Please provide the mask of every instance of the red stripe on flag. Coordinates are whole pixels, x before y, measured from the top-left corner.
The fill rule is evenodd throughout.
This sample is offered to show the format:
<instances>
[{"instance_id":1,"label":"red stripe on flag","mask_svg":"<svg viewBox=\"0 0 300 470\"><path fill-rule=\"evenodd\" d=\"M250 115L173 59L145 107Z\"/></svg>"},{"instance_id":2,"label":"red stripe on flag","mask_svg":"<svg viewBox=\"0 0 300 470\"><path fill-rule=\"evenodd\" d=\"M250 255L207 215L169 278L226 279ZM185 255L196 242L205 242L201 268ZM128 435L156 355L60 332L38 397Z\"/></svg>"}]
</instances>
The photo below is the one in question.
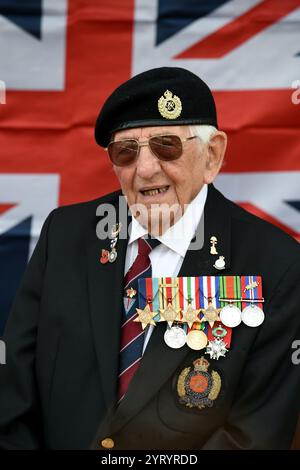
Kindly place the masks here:
<instances>
[{"instance_id":1,"label":"red stripe on flag","mask_svg":"<svg viewBox=\"0 0 300 470\"><path fill-rule=\"evenodd\" d=\"M221 58L247 41L252 37L269 27L298 7L300 4L300 0L266 0L251 9L231 22L205 38L175 57L176 59L189 58Z\"/></svg>"},{"instance_id":2,"label":"red stripe on flag","mask_svg":"<svg viewBox=\"0 0 300 470\"><path fill-rule=\"evenodd\" d=\"M0 173L57 173L61 175L59 204L68 204L95 198L119 188L119 184L105 151L96 145L93 135L94 123L99 110L105 99L114 89L131 76L134 15L134 0L121 0L94 2L82 2L82 0L73 0L68 2L68 12L66 38L66 74L65 91L47 91L7 90L6 105L1 107L0 145L1 149Z\"/></svg>"},{"instance_id":3,"label":"red stripe on flag","mask_svg":"<svg viewBox=\"0 0 300 470\"><path fill-rule=\"evenodd\" d=\"M16 206L18 204L14 203L10 203L4 204L5 203L0 203L0 214L2 214L12 208Z\"/></svg>"}]
</instances>

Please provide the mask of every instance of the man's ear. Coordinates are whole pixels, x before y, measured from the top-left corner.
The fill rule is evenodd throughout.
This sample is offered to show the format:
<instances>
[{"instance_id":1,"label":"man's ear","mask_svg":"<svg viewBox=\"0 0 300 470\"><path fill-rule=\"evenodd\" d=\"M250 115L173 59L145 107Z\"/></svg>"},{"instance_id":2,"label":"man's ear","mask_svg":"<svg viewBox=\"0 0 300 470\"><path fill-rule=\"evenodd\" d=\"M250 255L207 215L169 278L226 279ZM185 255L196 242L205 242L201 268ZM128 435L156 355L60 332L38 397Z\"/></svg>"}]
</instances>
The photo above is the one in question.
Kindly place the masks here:
<instances>
[{"instance_id":1,"label":"man's ear","mask_svg":"<svg viewBox=\"0 0 300 470\"><path fill-rule=\"evenodd\" d=\"M206 163L205 167L204 178L204 183L208 184L212 183L218 174L221 168L223 161L227 145L227 135L222 131L217 131L211 138L209 143L207 145Z\"/></svg>"}]
</instances>

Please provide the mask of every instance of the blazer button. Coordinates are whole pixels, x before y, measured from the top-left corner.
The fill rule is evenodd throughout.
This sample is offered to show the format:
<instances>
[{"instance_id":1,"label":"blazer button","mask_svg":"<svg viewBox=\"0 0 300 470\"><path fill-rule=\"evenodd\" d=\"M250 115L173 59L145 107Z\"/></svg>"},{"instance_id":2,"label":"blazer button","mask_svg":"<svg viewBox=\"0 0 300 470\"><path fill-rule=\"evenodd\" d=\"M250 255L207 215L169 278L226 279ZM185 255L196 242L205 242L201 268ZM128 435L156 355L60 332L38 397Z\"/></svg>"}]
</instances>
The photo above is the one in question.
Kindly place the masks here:
<instances>
[{"instance_id":1,"label":"blazer button","mask_svg":"<svg viewBox=\"0 0 300 470\"><path fill-rule=\"evenodd\" d=\"M111 449L113 448L115 444L113 440L110 438L106 438L104 439L100 442L99 442L102 447L107 449Z\"/></svg>"}]
</instances>

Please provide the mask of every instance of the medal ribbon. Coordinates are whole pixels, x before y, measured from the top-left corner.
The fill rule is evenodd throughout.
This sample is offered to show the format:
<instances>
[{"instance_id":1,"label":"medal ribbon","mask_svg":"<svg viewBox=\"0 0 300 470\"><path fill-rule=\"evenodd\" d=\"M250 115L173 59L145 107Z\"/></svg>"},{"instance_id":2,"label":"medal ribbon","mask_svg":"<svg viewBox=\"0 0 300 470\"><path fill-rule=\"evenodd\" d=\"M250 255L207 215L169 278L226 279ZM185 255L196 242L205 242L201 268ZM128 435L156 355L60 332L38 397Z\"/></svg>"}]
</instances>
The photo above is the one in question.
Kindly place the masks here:
<instances>
[{"instance_id":1,"label":"medal ribbon","mask_svg":"<svg viewBox=\"0 0 300 470\"><path fill-rule=\"evenodd\" d=\"M198 291L198 308L205 309L208 305L207 299L204 297L208 297L207 292L207 283L206 281L207 277L205 276L199 276L198 279L199 288ZM207 336L208 328L208 324L207 322L203 322L199 324L198 325L196 329L202 329L202 330ZM205 316L204 315L201 311L200 315L200 319L201 319Z\"/></svg>"},{"instance_id":2,"label":"medal ribbon","mask_svg":"<svg viewBox=\"0 0 300 470\"><path fill-rule=\"evenodd\" d=\"M161 285L166 283L165 278L161 277L160 279L159 277L159 289L158 293L159 303L159 311L165 309L166 307L165 302L165 298L163 290L164 289L160 287ZM160 319L162 318L160 313Z\"/></svg>"},{"instance_id":3,"label":"medal ribbon","mask_svg":"<svg viewBox=\"0 0 300 470\"><path fill-rule=\"evenodd\" d=\"M179 307L181 311L186 309L187 307L187 300L184 294L185 290L186 280L188 278L184 277L181 277L177 278L178 282L179 290L178 288L179 303ZM186 334L189 326L185 323L181 323L182 327L185 332ZM180 317L182 320L183 316L182 313L180 313Z\"/></svg>"},{"instance_id":4,"label":"medal ribbon","mask_svg":"<svg viewBox=\"0 0 300 470\"><path fill-rule=\"evenodd\" d=\"M165 294L166 308L168 304L172 304L173 297L172 292L172 287L170 287L171 282L172 284L172 279L170 277L166 277L168 278L165 278L165 283L169 285L166 287L165 288Z\"/></svg>"},{"instance_id":5,"label":"medal ribbon","mask_svg":"<svg viewBox=\"0 0 300 470\"><path fill-rule=\"evenodd\" d=\"M253 299L262 299L262 287L261 276L199 276L197 277L181 277L173 278L169 277L163 278L143 278L138 281L139 288L138 292L139 308L144 308L148 303L152 311L158 312L154 319L155 322L160 321L160 309L166 309L168 304L171 303L174 309L183 311L188 308L190 299L190 304L194 309L207 308L210 300L214 308L218 308L226 306L230 301L220 301L219 297L223 299L236 299L237 301L232 303L239 308L244 308L251 303ZM231 343L232 329L222 324L222 322L215 322L212 329L208 322L199 323L195 322L190 329L187 323L182 324L186 334L193 329L203 330L210 341L216 339L212 332L216 328L220 327L225 329L227 332L223 339L229 349ZM246 290L246 285L252 285L256 282L258 286ZM262 302L255 302L256 305L262 309ZM203 313L200 313L200 318L203 318ZM146 302L149 298L150 302ZM182 313L180 317L182 320Z\"/></svg>"},{"instance_id":6,"label":"medal ribbon","mask_svg":"<svg viewBox=\"0 0 300 470\"><path fill-rule=\"evenodd\" d=\"M184 277L183 289L184 297L184 311L190 306L194 309L199 309L199 297L197 294L199 291L199 287L198 278L194 277ZM198 322L194 322L191 327L186 323L184 323L184 326L186 333L194 329L198 330L202 329L202 325Z\"/></svg>"},{"instance_id":7,"label":"medal ribbon","mask_svg":"<svg viewBox=\"0 0 300 470\"><path fill-rule=\"evenodd\" d=\"M139 308L141 309L145 308L147 304L150 306L151 310L157 312L156 316L153 318L155 322L159 322L160 318L160 313L159 308L164 308L159 298L159 282L161 278L142 278L138 280L138 296ZM150 300L150 302L147 301Z\"/></svg>"},{"instance_id":8,"label":"medal ribbon","mask_svg":"<svg viewBox=\"0 0 300 470\"><path fill-rule=\"evenodd\" d=\"M241 286L242 290L241 295L242 299L246 299L249 301L243 301L242 303L242 307L243 309L247 306L251 304L251 300L256 299L256 300L261 299L262 299L262 283L261 276L257 276L253 275L255 276L241 276ZM263 309L263 303L261 302L255 302L255 303L259 308ZM257 283L258 285L249 289L246 289L246 286L251 285L253 285L253 283Z\"/></svg>"},{"instance_id":9,"label":"medal ribbon","mask_svg":"<svg viewBox=\"0 0 300 470\"><path fill-rule=\"evenodd\" d=\"M240 276L220 276L215 280L219 287L219 295L216 295L216 301L217 307L222 307L226 306L230 302L224 301L219 301L219 297L223 299L235 299L240 300L232 304L240 309L241 305L240 298L241 300L241 281ZM225 329L227 333L222 339L227 345L227 349L229 349L231 344L232 334L232 328L229 327L222 324L222 322L218 322L216 327L220 326ZM209 335L210 340L212 335L213 338L212 330ZM217 293L217 286L216 291Z\"/></svg>"},{"instance_id":10,"label":"medal ribbon","mask_svg":"<svg viewBox=\"0 0 300 470\"><path fill-rule=\"evenodd\" d=\"M146 296L147 298L146 291L146 278L142 278L138 280L138 296L139 308L141 309L145 308L145 307L147 303Z\"/></svg>"},{"instance_id":11,"label":"medal ribbon","mask_svg":"<svg viewBox=\"0 0 300 470\"><path fill-rule=\"evenodd\" d=\"M219 284L220 286L220 298L227 299L237 299L238 301L232 303L241 310L241 301L240 303L241 295L241 281L240 276L220 276ZM230 302L226 301L221 301L220 305L222 307L226 306Z\"/></svg>"},{"instance_id":12,"label":"medal ribbon","mask_svg":"<svg viewBox=\"0 0 300 470\"><path fill-rule=\"evenodd\" d=\"M159 322L160 318L160 314L159 309L160 306L159 301L159 294L158 296L159 288L159 279L157 278L152 278L152 301L153 311L157 312L157 315L153 318L155 322Z\"/></svg>"}]
</instances>

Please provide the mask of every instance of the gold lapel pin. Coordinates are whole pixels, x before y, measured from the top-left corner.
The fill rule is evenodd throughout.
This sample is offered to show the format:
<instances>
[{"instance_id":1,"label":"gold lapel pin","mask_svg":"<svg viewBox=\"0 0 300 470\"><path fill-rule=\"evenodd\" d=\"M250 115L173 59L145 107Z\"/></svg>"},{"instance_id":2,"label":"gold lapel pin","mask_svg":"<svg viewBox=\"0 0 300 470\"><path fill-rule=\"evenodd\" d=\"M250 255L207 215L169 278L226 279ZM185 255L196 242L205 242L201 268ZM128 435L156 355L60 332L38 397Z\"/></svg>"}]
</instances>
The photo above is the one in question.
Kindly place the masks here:
<instances>
[{"instance_id":1,"label":"gold lapel pin","mask_svg":"<svg viewBox=\"0 0 300 470\"><path fill-rule=\"evenodd\" d=\"M216 248L217 242L218 244L217 238L216 236L212 236L210 239L211 246L210 249L210 254L215 255L219 254L218 253L217 249Z\"/></svg>"}]
</instances>

